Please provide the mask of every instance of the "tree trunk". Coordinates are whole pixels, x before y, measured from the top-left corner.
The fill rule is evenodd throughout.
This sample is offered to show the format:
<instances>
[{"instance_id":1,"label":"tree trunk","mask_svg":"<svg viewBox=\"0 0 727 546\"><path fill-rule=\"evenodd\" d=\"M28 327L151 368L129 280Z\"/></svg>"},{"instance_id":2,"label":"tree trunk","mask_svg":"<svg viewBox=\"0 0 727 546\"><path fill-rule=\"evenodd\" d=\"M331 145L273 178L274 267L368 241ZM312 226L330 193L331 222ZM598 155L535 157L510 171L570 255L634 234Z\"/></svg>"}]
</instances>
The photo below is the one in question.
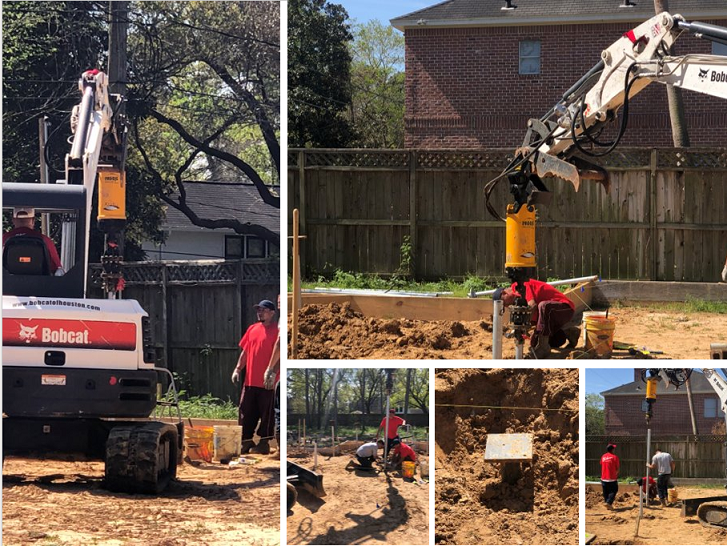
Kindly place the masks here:
<instances>
[{"instance_id":1,"label":"tree trunk","mask_svg":"<svg viewBox=\"0 0 727 546\"><path fill-rule=\"evenodd\" d=\"M685 148L690 146L683 99L681 89L667 84L667 95L673 141L674 147ZM668 4L668 0L654 0L655 11L656 15L664 11L669 12ZM668 53L673 54L673 50Z\"/></svg>"}]
</instances>

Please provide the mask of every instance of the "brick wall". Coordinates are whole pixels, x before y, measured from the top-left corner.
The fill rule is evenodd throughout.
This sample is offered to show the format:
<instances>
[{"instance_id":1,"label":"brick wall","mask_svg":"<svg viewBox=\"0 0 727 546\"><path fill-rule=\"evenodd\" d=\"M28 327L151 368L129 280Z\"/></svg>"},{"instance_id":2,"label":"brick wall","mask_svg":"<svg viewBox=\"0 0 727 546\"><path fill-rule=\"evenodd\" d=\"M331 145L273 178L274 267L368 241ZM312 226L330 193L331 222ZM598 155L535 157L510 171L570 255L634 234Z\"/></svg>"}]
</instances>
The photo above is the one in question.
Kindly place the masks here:
<instances>
[{"instance_id":1,"label":"brick wall","mask_svg":"<svg viewBox=\"0 0 727 546\"><path fill-rule=\"evenodd\" d=\"M411 148L485 148L518 146L522 143L528 118L544 115L568 88L599 60L601 51L634 24L590 24L488 28L419 28L406 30L406 83L405 146ZM623 146L672 146L672 139L664 86L654 84L631 100L628 129L622 141ZM692 146L724 146L727 141L727 101L683 90ZM541 73L537 75L518 75L519 42L524 39L541 41ZM676 54L691 52L711 53L711 42L684 35L676 44ZM727 20L709 22L727 27Z\"/></svg>"},{"instance_id":2,"label":"brick wall","mask_svg":"<svg viewBox=\"0 0 727 546\"><path fill-rule=\"evenodd\" d=\"M611 434L644 436L646 429L645 417L641 409L643 395L634 395L605 396L605 435ZM679 394L657 395L657 400L654 405L651 423L652 435L671 435L692 434L692 429L687 396L685 391ZM707 394L693 393L698 434L711 434L714 425L724 422L724 418L720 417L708 419L704 417L704 402L706 398L717 400L716 394Z\"/></svg>"}]
</instances>

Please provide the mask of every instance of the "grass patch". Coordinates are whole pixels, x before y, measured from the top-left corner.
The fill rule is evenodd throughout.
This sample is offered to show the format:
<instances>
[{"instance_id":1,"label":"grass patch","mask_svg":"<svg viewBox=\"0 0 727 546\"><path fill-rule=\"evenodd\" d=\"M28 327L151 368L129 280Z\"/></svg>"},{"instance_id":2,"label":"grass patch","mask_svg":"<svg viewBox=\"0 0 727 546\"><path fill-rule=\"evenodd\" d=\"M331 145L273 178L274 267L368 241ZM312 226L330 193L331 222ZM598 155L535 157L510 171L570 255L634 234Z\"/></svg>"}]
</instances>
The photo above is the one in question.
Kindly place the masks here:
<instances>
[{"instance_id":1,"label":"grass patch","mask_svg":"<svg viewBox=\"0 0 727 546\"><path fill-rule=\"evenodd\" d=\"M632 303L626 304L620 301L616 301L611 307L614 309L626 309L630 308L647 309L672 313L688 314L703 313L727 314L727 302L719 301L708 301L690 297L684 302L665 302L643 303Z\"/></svg>"},{"instance_id":2,"label":"grass patch","mask_svg":"<svg viewBox=\"0 0 727 546\"><path fill-rule=\"evenodd\" d=\"M342 440L356 440L357 434L360 441L369 441L375 437L378 427L364 427L363 432L361 426L349 426L345 427L341 426L336 428L336 436ZM405 437L407 441L416 440L426 441L428 434L428 427L412 427L409 432L402 430L399 431L400 436ZM330 438L331 431L330 428L321 430L306 428L306 435L308 438L317 436ZM288 432L293 432L297 434L297 425L292 424L288 426Z\"/></svg>"}]
</instances>

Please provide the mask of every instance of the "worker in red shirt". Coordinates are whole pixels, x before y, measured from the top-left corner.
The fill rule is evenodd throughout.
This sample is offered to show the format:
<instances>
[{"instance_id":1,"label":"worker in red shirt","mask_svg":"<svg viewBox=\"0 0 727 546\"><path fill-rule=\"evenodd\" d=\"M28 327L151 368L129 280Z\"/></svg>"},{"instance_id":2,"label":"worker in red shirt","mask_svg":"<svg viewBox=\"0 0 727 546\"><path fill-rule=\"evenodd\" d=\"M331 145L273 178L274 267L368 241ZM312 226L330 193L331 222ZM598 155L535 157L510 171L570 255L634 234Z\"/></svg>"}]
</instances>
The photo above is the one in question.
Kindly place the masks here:
<instances>
[{"instance_id":1,"label":"worker in red shirt","mask_svg":"<svg viewBox=\"0 0 727 546\"><path fill-rule=\"evenodd\" d=\"M241 353L231 377L234 384L240 380L240 374L244 370L243 388L240 396L238 422L242 427L242 453L252 452L263 454L270 454L269 440L274 437L274 425L275 385L279 380L279 370L270 368L273 361L272 356L275 343L279 336L278 325L275 320L276 308L270 300L264 300L255 306L258 322L250 326L239 343ZM253 439L256 428L261 441L256 445ZM271 376L275 376L271 382Z\"/></svg>"},{"instance_id":2,"label":"worker in red shirt","mask_svg":"<svg viewBox=\"0 0 727 546\"><path fill-rule=\"evenodd\" d=\"M387 433L387 452L391 451L394 440L399 440L398 432L398 428L406 424L405 420L395 415L395 409L389 409L389 423ZM376 435L376 440L378 440L381 432L386 426L386 415L382 420Z\"/></svg>"},{"instance_id":3,"label":"worker in red shirt","mask_svg":"<svg viewBox=\"0 0 727 546\"><path fill-rule=\"evenodd\" d=\"M569 328L564 332L563 327L572 319L575 311L575 306L564 294L549 284L530 278L525 284L527 304L532 313L531 322L535 327L535 331L531 338L531 349L533 356L539 359L548 357L552 348L563 346L568 340L570 348L576 346L580 333L580 329L576 327ZM493 300L501 299L505 308L514 304L518 295L514 283L509 287L497 289L493 296Z\"/></svg>"},{"instance_id":4,"label":"worker in red shirt","mask_svg":"<svg viewBox=\"0 0 727 546\"><path fill-rule=\"evenodd\" d=\"M393 449L391 459L391 465L395 468L402 463L400 462L407 461L416 462L416 454L412 448L398 439L393 441Z\"/></svg>"},{"instance_id":5,"label":"worker in red shirt","mask_svg":"<svg viewBox=\"0 0 727 546\"><path fill-rule=\"evenodd\" d=\"M618 491L618 476L620 465L620 461L617 455L614 454L615 444L608 444L606 451L601 458L600 462L601 466L601 479L604 501L608 510L613 510L613 503Z\"/></svg>"},{"instance_id":6,"label":"worker in red shirt","mask_svg":"<svg viewBox=\"0 0 727 546\"><path fill-rule=\"evenodd\" d=\"M3 247L10 238L17 236L28 236L40 238L47 248L50 261L49 268L52 275L62 275L63 271L61 261L54 243L50 238L35 229L35 209L26 207L16 207L13 211L13 229L3 234Z\"/></svg>"}]
</instances>

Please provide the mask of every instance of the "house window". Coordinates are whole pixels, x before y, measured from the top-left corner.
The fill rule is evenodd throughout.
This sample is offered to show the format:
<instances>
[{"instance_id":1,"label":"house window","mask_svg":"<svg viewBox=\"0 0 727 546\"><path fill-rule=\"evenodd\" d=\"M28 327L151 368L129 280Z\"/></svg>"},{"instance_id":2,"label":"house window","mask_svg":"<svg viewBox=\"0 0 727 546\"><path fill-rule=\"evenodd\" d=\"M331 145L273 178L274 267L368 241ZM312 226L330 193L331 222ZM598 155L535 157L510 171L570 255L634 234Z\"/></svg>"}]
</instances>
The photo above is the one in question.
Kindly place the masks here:
<instances>
[{"instance_id":1,"label":"house window","mask_svg":"<svg viewBox=\"0 0 727 546\"><path fill-rule=\"evenodd\" d=\"M717 55L727 56L727 44L718 43L716 42L712 42L712 54Z\"/></svg>"},{"instance_id":2,"label":"house window","mask_svg":"<svg viewBox=\"0 0 727 546\"><path fill-rule=\"evenodd\" d=\"M265 258L267 255L267 245L265 240L251 236L243 236L229 235L225 237L225 259L231 259L254 258Z\"/></svg>"},{"instance_id":3,"label":"house window","mask_svg":"<svg viewBox=\"0 0 727 546\"><path fill-rule=\"evenodd\" d=\"M264 258L266 254L265 250L265 240L255 237L247 237L247 249L246 258Z\"/></svg>"},{"instance_id":4,"label":"house window","mask_svg":"<svg viewBox=\"0 0 727 546\"><path fill-rule=\"evenodd\" d=\"M527 75L540 74L540 60L541 44L539 40L524 40L519 43L519 73Z\"/></svg>"},{"instance_id":5,"label":"house window","mask_svg":"<svg viewBox=\"0 0 727 546\"><path fill-rule=\"evenodd\" d=\"M724 418L725 415L720 406L716 398L708 398L704 400L704 418L715 418L717 417Z\"/></svg>"}]
</instances>

